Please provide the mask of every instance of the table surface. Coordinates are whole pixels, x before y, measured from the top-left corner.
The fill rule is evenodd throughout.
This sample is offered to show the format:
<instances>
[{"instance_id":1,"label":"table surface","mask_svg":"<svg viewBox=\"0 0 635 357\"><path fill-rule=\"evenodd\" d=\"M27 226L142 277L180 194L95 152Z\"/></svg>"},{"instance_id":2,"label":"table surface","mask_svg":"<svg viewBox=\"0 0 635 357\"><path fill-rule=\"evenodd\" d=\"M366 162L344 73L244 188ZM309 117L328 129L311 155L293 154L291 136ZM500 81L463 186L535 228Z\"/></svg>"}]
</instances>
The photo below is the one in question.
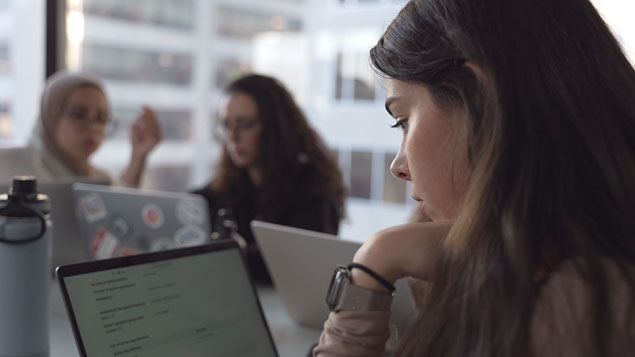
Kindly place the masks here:
<instances>
[{"instance_id":1,"label":"table surface","mask_svg":"<svg viewBox=\"0 0 635 357\"><path fill-rule=\"evenodd\" d=\"M274 289L269 287L258 287L258 293L262 307L280 357L300 357L307 356L310 347L318 341L321 331L300 325L290 319ZM51 357L72 357L79 356L61 294L58 284L54 280L52 284L50 300L50 318L49 322L50 328Z\"/></svg>"}]
</instances>

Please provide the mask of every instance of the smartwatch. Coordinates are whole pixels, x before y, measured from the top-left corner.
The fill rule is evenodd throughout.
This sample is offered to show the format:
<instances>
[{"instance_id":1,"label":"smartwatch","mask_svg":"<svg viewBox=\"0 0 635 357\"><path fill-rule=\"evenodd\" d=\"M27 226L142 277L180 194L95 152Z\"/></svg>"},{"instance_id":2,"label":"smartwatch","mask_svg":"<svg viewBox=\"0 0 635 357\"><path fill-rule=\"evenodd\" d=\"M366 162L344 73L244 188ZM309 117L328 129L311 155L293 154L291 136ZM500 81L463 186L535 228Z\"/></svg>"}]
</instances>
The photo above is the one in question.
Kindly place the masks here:
<instances>
[{"instance_id":1,"label":"smartwatch","mask_svg":"<svg viewBox=\"0 0 635 357\"><path fill-rule=\"evenodd\" d=\"M383 292L365 288L356 285L351 282L351 270L346 266L342 265L338 265L333 274L326 297L327 304L330 311L337 312L344 310L349 311L386 311L390 310L393 294L389 292Z\"/></svg>"}]
</instances>

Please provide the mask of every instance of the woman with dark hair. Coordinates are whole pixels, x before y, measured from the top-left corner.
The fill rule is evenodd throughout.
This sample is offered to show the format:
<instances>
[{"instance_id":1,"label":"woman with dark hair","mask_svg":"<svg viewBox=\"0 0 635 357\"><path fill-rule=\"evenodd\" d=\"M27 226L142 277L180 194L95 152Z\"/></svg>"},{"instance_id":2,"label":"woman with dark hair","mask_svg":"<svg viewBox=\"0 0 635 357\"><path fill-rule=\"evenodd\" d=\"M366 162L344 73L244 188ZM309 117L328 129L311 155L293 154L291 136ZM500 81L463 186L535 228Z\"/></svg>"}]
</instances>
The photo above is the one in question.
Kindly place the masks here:
<instances>
[{"instance_id":1,"label":"woman with dark hair","mask_svg":"<svg viewBox=\"0 0 635 357\"><path fill-rule=\"evenodd\" d=\"M236 221L237 231L247 242L247 259L251 274L256 281L270 283L270 278L250 228L250 221L256 219L278 224L333 234L337 234L340 220L344 213L345 190L337 164L318 135L311 127L289 92L275 79L260 75L248 75L230 84L225 91L225 96L219 111L219 125L223 142L223 152L214 178L207 187L195 192L207 197L214 231L222 230L219 213Z\"/></svg>"},{"instance_id":2,"label":"woman with dark hair","mask_svg":"<svg viewBox=\"0 0 635 357\"><path fill-rule=\"evenodd\" d=\"M412 0L405 6L370 53L376 71L386 77L386 107L403 133L403 142L390 170L395 176L412 182L412 195L419 203L419 210L434 221L391 228L372 236L355 255L352 267L338 270L338 278L332 283L331 312L314 356L381 356L388 333L390 291L395 280L409 276L432 282L424 303L401 340L397 355L418 356L632 356L635 345L635 71L599 14L588 0Z\"/></svg>"}]
</instances>

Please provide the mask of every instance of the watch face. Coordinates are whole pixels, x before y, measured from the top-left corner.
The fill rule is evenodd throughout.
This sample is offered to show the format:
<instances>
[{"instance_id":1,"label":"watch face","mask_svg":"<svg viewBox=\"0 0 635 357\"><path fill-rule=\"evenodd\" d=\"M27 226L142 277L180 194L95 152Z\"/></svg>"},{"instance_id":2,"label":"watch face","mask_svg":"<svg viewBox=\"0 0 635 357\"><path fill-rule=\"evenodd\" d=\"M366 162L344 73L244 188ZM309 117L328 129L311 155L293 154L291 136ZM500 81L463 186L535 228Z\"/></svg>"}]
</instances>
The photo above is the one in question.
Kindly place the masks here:
<instances>
[{"instance_id":1,"label":"watch face","mask_svg":"<svg viewBox=\"0 0 635 357\"><path fill-rule=\"evenodd\" d=\"M332 277L327 294L326 298L326 302L329 309L331 312L336 307L340 297L342 290L343 284L348 281L349 277L349 271L347 267L342 265L338 265L335 270Z\"/></svg>"}]
</instances>

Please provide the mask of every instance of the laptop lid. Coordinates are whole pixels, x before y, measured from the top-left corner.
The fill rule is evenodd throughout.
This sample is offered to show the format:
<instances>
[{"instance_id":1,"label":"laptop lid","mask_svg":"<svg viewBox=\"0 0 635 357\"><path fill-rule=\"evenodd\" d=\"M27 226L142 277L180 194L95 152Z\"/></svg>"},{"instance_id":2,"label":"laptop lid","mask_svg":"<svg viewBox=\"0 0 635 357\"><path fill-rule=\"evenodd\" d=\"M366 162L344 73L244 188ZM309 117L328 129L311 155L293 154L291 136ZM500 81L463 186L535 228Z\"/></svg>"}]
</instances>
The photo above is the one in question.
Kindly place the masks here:
<instances>
[{"instance_id":1,"label":"laptop lid","mask_svg":"<svg viewBox=\"0 0 635 357\"><path fill-rule=\"evenodd\" d=\"M337 264L349 264L362 243L341 240L337 236L269 223L258 221L251 221L251 227L270 273L275 287L289 316L301 325L322 329L329 313L325 300L329 284L334 270ZM392 306L391 323L404 330L414 310L414 300L406 279L400 279L396 284L396 290Z\"/></svg>"},{"instance_id":2,"label":"laptop lid","mask_svg":"<svg viewBox=\"0 0 635 357\"><path fill-rule=\"evenodd\" d=\"M126 357L137 356L169 357L230 356L277 356L276 350L258 299L237 244L231 240L198 246L95 261L59 267L57 273L64 301L80 355L93 357L112 356Z\"/></svg>"},{"instance_id":3,"label":"laptop lid","mask_svg":"<svg viewBox=\"0 0 635 357\"><path fill-rule=\"evenodd\" d=\"M210 226L207 202L199 195L187 193L169 192L107 186L76 184L73 188L77 220L92 258L100 259L137 254L142 252L157 251L203 244L210 240Z\"/></svg>"},{"instance_id":4,"label":"laptop lid","mask_svg":"<svg viewBox=\"0 0 635 357\"><path fill-rule=\"evenodd\" d=\"M103 185L108 183L108 179L104 178L72 177L58 179L37 179L38 191L45 194L49 197L51 208L50 216L53 224L52 237L52 273L57 266L85 261L90 259L89 253L76 221L72 188L73 183L80 183L99 184ZM0 186L0 192L8 192L9 183L2 183Z\"/></svg>"}]
</instances>

